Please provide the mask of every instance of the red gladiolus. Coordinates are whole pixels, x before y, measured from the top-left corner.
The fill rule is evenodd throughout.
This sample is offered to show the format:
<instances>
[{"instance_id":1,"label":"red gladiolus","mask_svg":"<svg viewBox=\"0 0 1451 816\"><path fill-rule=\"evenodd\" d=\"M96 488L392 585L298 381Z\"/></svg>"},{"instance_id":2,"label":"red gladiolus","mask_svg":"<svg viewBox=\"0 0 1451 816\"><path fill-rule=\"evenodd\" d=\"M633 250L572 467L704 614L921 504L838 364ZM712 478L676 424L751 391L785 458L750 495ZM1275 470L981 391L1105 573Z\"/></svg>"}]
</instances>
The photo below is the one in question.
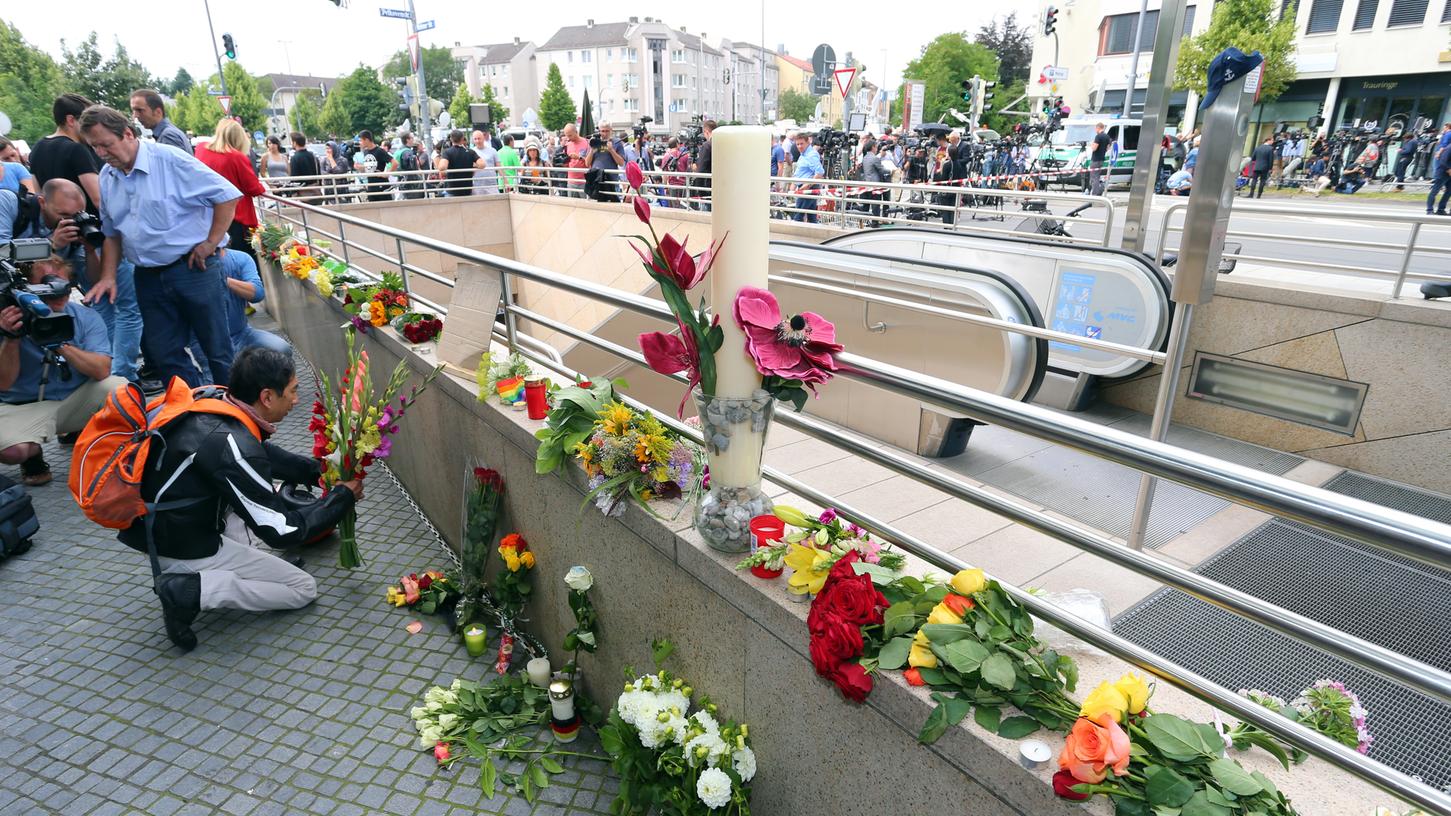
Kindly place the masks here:
<instances>
[{"instance_id":1,"label":"red gladiolus","mask_svg":"<svg viewBox=\"0 0 1451 816\"><path fill-rule=\"evenodd\" d=\"M626 181L633 190L639 190L644 181L643 173L640 167L636 164L632 162L626 164L625 173Z\"/></svg>"}]
</instances>

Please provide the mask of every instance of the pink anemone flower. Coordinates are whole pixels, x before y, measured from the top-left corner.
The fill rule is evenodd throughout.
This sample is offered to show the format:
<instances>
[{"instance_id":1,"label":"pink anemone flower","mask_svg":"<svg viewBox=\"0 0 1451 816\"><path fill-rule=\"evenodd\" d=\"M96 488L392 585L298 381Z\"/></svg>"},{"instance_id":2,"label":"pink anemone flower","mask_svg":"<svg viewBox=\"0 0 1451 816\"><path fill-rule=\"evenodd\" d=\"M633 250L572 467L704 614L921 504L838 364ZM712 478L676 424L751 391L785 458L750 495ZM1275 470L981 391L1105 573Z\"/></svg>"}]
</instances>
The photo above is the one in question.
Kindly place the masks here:
<instances>
[{"instance_id":1,"label":"pink anemone flower","mask_svg":"<svg viewBox=\"0 0 1451 816\"><path fill-rule=\"evenodd\" d=\"M777 300L768 290L744 286L737 295L734 305L735 319L746 335L746 347L760 374L799 381L814 390L814 385L826 382L838 368L833 355L843 350L843 346L835 342L834 325L819 315L808 312L783 317Z\"/></svg>"}]
</instances>

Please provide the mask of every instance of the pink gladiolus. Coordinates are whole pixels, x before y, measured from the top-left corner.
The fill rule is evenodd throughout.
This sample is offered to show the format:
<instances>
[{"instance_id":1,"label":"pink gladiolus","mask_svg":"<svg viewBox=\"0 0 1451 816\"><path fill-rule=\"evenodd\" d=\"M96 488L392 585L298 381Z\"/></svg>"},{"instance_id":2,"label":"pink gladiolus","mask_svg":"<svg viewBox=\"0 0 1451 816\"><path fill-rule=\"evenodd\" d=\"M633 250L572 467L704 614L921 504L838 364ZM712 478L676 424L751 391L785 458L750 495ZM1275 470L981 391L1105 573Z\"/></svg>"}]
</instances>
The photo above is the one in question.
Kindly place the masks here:
<instances>
[{"instance_id":1,"label":"pink gladiolus","mask_svg":"<svg viewBox=\"0 0 1451 816\"><path fill-rule=\"evenodd\" d=\"M669 375L683 371L687 372L689 380L686 393L682 398L677 415L682 416L689 393L700 381L699 356L692 333L682 325L680 336L659 332L642 333L638 337L638 342L648 365L658 373Z\"/></svg>"},{"instance_id":2,"label":"pink gladiolus","mask_svg":"<svg viewBox=\"0 0 1451 816\"><path fill-rule=\"evenodd\" d=\"M625 175L627 182L631 188L638 191L644 180L643 172L637 164L632 162L626 164Z\"/></svg>"},{"instance_id":3,"label":"pink gladiolus","mask_svg":"<svg viewBox=\"0 0 1451 816\"><path fill-rule=\"evenodd\" d=\"M834 325L815 313L807 312L783 318L777 299L767 290L744 286L737 295L733 308L735 319L746 335L747 350L762 375L800 381L814 391L814 385L826 382L838 367L833 355L844 348L835 341Z\"/></svg>"},{"instance_id":4,"label":"pink gladiolus","mask_svg":"<svg viewBox=\"0 0 1451 816\"><path fill-rule=\"evenodd\" d=\"M649 224L650 219L650 206L646 199L641 195L637 193L633 199L633 205L635 213L641 222ZM635 167L632 163L631 167Z\"/></svg>"}]
</instances>

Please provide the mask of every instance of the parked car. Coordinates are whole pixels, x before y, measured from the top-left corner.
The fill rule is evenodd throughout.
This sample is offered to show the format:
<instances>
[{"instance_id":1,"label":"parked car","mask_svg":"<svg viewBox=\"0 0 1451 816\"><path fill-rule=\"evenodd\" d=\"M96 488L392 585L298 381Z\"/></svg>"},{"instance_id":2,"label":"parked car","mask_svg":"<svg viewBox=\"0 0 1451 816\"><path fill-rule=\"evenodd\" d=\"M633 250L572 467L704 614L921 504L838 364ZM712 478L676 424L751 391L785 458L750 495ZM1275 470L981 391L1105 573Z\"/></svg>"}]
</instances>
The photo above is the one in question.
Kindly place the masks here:
<instances>
[{"instance_id":1,"label":"parked car","mask_svg":"<svg viewBox=\"0 0 1451 816\"><path fill-rule=\"evenodd\" d=\"M1085 193L1089 188L1088 166L1096 125L1101 122L1106 126L1106 131L1118 146L1118 152L1106 166L1108 177L1106 187L1130 183L1132 175L1141 124L1141 119L1082 116L1064 120L1063 127L1052 134L1048 144L1040 152L1038 157L1041 164L1046 159L1061 163L1065 175L1061 177L1065 184L1080 186Z\"/></svg>"}]
</instances>

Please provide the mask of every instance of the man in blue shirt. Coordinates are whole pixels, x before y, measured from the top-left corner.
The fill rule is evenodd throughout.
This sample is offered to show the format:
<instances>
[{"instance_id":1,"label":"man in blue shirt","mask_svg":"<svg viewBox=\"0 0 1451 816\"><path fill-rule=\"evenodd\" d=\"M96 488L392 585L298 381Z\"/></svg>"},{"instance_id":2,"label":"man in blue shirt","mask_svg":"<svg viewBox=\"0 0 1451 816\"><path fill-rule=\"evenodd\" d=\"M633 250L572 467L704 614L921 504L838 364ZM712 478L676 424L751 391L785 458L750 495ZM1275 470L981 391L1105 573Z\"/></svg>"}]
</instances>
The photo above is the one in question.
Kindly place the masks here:
<instances>
[{"instance_id":1,"label":"man in blue shirt","mask_svg":"<svg viewBox=\"0 0 1451 816\"><path fill-rule=\"evenodd\" d=\"M800 155L795 164L794 178L810 180L824 178L825 172L819 154L812 144L811 135L804 133L797 133L794 140ZM817 185L806 182L797 185L796 209L810 212L796 212L792 214L792 220L817 224Z\"/></svg>"},{"instance_id":2,"label":"man in blue shirt","mask_svg":"<svg viewBox=\"0 0 1451 816\"><path fill-rule=\"evenodd\" d=\"M24 314L17 305L0 310L0 463L21 465L23 483L32 487L51 482L51 472L42 455L41 444L56 437L80 431L113 391L127 383L123 378L111 376L111 345L103 320L93 310L62 295L45 301L53 312L69 314L74 322L74 339L57 347L48 361L46 351L29 336L19 337ZM64 259L54 256L31 264L26 278L32 284L41 284L50 276L69 282L70 266ZM56 360L64 361L70 371L69 380L61 374Z\"/></svg>"},{"instance_id":3,"label":"man in blue shirt","mask_svg":"<svg viewBox=\"0 0 1451 816\"><path fill-rule=\"evenodd\" d=\"M261 303L265 298L266 293L255 262L245 253L237 251L225 251L222 258L222 268L227 292L226 303L227 320L234 353L240 353L242 349L251 346L259 346L278 351L290 357L293 349L285 340L267 331L255 328L247 322L246 305Z\"/></svg>"},{"instance_id":4,"label":"man in blue shirt","mask_svg":"<svg viewBox=\"0 0 1451 816\"><path fill-rule=\"evenodd\" d=\"M781 136L772 134L771 163L770 175L774 178L780 174L781 165L786 161L786 152L781 145Z\"/></svg>"},{"instance_id":5,"label":"man in blue shirt","mask_svg":"<svg viewBox=\"0 0 1451 816\"><path fill-rule=\"evenodd\" d=\"M101 259L102 272L87 298L91 301L114 294L115 271L122 257L134 264L136 293L144 325L143 347L147 358L166 380L177 375L192 386L202 385L184 349L193 332L206 354L212 383L227 383L233 354L226 322L219 248L224 244L241 192L194 157L176 148L138 140L124 115L100 104L85 109L80 122L81 134L107 165L100 175L102 229L106 236Z\"/></svg>"},{"instance_id":6,"label":"man in blue shirt","mask_svg":"<svg viewBox=\"0 0 1451 816\"><path fill-rule=\"evenodd\" d=\"M1448 199L1451 199L1451 122L1443 124L1443 129L1436 147L1433 152L1432 170L1431 175L1432 185L1426 204L1427 214L1447 215ZM1439 203L1434 203L1438 193L1440 193Z\"/></svg>"},{"instance_id":7,"label":"man in blue shirt","mask_svg":"<svg viewBox=\"0 0 1451 816\"><path fill-rule=\"evenodd\" d=\"M0 190L8 190L14 193L18 194L23 187L33 194L38 192L37 186L33 176L22 163L5 161L0 163Z\"/></svg>"},{"instance_id":8,"label":"man in blue shirt","mask_svg":"<svg viewBox=\"0 0 1451 816\"><path fill-rule=\"evenodd\" d=\"M155 89L144 88L133 91L129 99L131 111L139 122L150 130L157 143L171 145L189 154L195 153L191 143L184 132L167 118L163 99Z\"/></svg>"}]
</instances>

